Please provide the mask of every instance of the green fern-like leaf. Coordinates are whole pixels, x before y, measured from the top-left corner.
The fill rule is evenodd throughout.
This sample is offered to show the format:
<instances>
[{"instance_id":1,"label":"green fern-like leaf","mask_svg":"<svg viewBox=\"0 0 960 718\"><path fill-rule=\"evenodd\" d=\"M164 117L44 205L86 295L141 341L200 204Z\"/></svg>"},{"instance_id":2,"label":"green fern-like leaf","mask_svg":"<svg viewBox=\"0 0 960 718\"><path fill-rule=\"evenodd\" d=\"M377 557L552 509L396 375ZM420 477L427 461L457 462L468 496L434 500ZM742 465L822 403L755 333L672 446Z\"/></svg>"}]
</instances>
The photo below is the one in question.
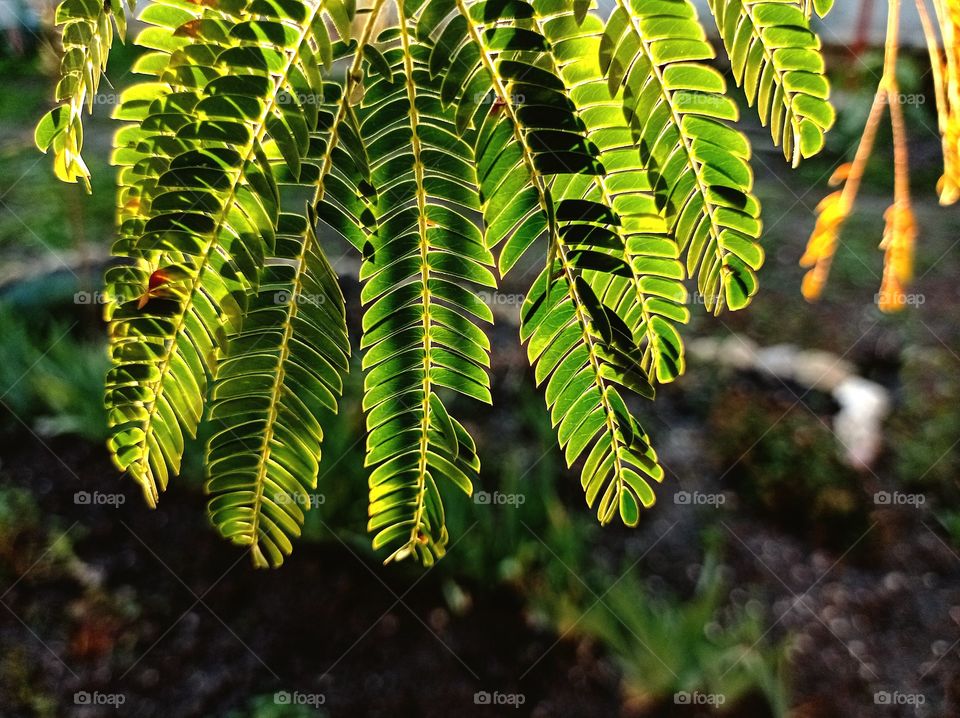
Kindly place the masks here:
<instances>
[{"instance_id":1,"label":"green fern-like leaf","mask_svg":"<svg viewBox=\"0 0 960 718\"><path fill-rule=\"evenodd\" d=\"M818 37L810 30L809 20L800 4L794 0L711 0L711 7L730 59L735 82L743 88L749 103L756 106L762 124L769 125L774 144L781 144L785 157L797 166L803 158L808 158L818 153L824 146L824 134L833 124L835 117L829 101L829 83L824 75L825 67Z\"/></svg>"},{"instance_id":2,"label":"green fern-like leaf","mask_svg":"<svg viewBox=\"0 0 960 718\"><path fill-rule=\"evenodd\" d=\"M489 404L489 342L474 321L493 321L488 307L462 284L494 287L493 260L469 214L479 208L472 152L468 143L456 136L453 113L442 106L438 81L431 80L425 48L411 44L412 31L401 16L398 37L383 54L392 71L367 84L361 120L378 194L375 210L377 233L366 248L362 269L364 313L363 366L366 373L364 402L369 430L367 464L375 467L370 476L369 530L375 532L374 547L390 549L389 560L415 554L427 565L443 554L447 539L440 488L445 482L470 495L479 464L473 442L462 426L448 413L443 395L451 391Z\"/></svg>"},{"instance_id":3,"label":"green fern-like leaf","mask_svg":"<svg viewBox=\"0 0 960 718\"><path fill-rule=\"evenodd\" d=\"M112 430L111 449L118 465L140 483L149 503L154 504L172 472L177 474L183 449L183 433L194 434L201 415L208 374L212 374L226 335L239 329L248 293L256 291L265 256L273 250L279 214L279 195L273 165L282 163L294 177L309 146L308 102L280 103L281 93L322 95L319 63L331 45L319 7L256 0L257 18L238 16L225 4L215 9L154 3L140 17L151 26L144 30L138 44L159 49L141 59L137 69L155 74L158 81L129 93L118 114L139 124L121 136L116 160L140 190L135 199L136 209L122 215L121 237L114 251L125 253L132 262L107 276L116 304L110 311L113 365L107 380L107 403Z\"/></svg>"},{"instance_id":4,"label":"green fern-like leaf","mask_svg":"<svg viewBox=\"0 0 960 718\"><path fill-rule=\"evenodd\" d=\"M659 481L663 475L650 444L614 385L618 384L652 399L653 392L631 330L611 307L605 306L593 289L594 284L610 289L615 281L628 285L638 280L629 262L626 243L601 164L592 162L579 172L561 171L546 174L535 160L522 119L514 104L506 104L502 114L492 109L484 118L477 142L488 246L505 239L500 265L510 268L543 232L551 244L547 268L533 284L521 311L521 339L529 342L528 351L539 384L546 381L546 398L561 446L570 464L590 449L581 477L589 506L596 506L599 519L606 524L618 513L627 525L637 525L641 505L652 505L655 496L647 480ZM586 127L577 106L571 102L572 127ZM633 189L642 188L643 172L633 179ZM598 86L609 100L605 82ZM562 78L553 75L565 90ZM615 116L622 127L622 114Z\"/></svg>"},{"instance_id":5,"label":"green fern-like leaf","mask_svg":"<svg viewBox=\"0 0 960 718\"><path fill-rule=\"evenodd\" d=\"M215 432L208 447L207 464L211 520L227 538L251 549L255 566L278 566L292 549L290 538L298 535L306 512L313 498L309 491L316 488L323 431L319 420L323 409L335 412L350 349L346 328L344 306L336 275L320 249L312 229L313 217L285 214L279 217L275 254L263 271L257 295L251 297L241 330L228 337L226 356L219 362L211 395L211 417Z\"/></svg>"},{"instance_id":6,"label":"green fern-like leaf","mask_svg":"<svg viewBox=\"0 0 960 718\"><path fill-rule=\"evenodd\" d=\"M614 385L618 383L652 397L652 390L631 356L633 349L628 339L616 330L615 315L599 302L587 282L574 275L574 262L565 246L561 245L556 266L562 291L555 291L548 297L546 289L553 269L543 272L531 288L521 312L521 339L528 342L528 356L535 365L538 382L546 381L546 400L569 466L582 455L587 455L581 474L581 481L588 505L596 508L600 523L609 523L618 513L625 524L635 526L639 520L641 506L650 507L656 499L649 481L659 482L664 476L648 438L634 418Z\"/></svg>"},{"instance_id":7,"label":"green fern-like leaf","mask_svg":"<svg viewBox=\"0 0 960 718\"><path fill-rule=\"evenodd\" d=\"M740 309L754 296L763 255L748 141L731 126L738 115L690 0L619 0L607 21L582 0L380 0L359 11L352 0L154 0L142 12L135 71L147 80L122 91L113 163L118 167L118 233L106 277L111 357L106 392L113 459L154 505L181 463L185 445L206 416L213 429L206 459L210 519L224 537L249 550L256 566L279 566L291 551L318 483L325 412L336 411L350 351L343 297L323 247L338 234L360 258L362 360L369 474L368 529L388 560L410 557L431 565L449 548L443 505L452 490L471 494L480 466L474 441L456 416L466 399L490 403L490 343L482 328L494 315L477 294L519 265L542 267L522 306L520 332L568 464L580 463L582 489L601 521L637 525L665 473L631 408L686 369L681 329L691 315L685 281L693 279L708 310ZM793 161L817 152L833 118L810 16L829 11L831 0L710 0L738 81ZM121 0L100 7L83 0L67 0L61 7L66 46L60 108L41 123L37 144L57 153L58 173L83 179L78 110L97 88L113 27L123 32Z\"/></svg>"},{"instance_id":8,"label":"green fern-like leaf","mask_svg":"<svg viewBox=\"0 0 960 718\"><path fill-rule=\"evenodd\" d=\"M765 258L757 240L760 234L760 205L752 194L753 175L749 166L750 148L746 138L728 125L737 119L736 103L725 95L726 87L721 75L703 62L715 56L688 0L620 0L606 26L600 53L602 68L608 79L612 94L623 90L623 106L646 168L653 174L655 192L668 225L684 255L689 276L695 276L706 308L718 314L725 306L735 310L746 306L758 289L756 273Z\"/></svg>"},{"instance_id":9,"label":"green fern-like leaf","mask_svg":"<svg viewBox=\"0 0 960 718\"><path fill-rule=\"evenodd\" d=\"M106 69L115 31L122 39L126 32L126 11L134 11L134 0L64 0L57 8L54 22L61 28L62 54L55 97L59 105L47 113L39 122L35 131L35 143L42 152L53 151L55 176L66 182L82 182L90 192L90 174L81 156L83 141L82 113L85 107L92 111L103 73Z\"/></svg>"},{"instance_id":10,"label":"green fern-like leaf","mask_svg":"<svg viewBox=\"0 0 960 718\"><path fill-rule=\"evenodd\" d=\"M604 303L615 309L644 348L640 367L652 381L671 382L685 370L683 343L677 326L689 321L684 265L678 260L679 250L657 208L648 172L642 165L619 103L611 95L596 60L603 31L602 22L590 15L579 21L574 11L558 0L538 0L538 13L548 18L540 24L564 81L571 86L570 94L580 118L599 151L604 172L596 175L565 175L553 186L554 197L561 202L556 216L559 221L584 220L561 230L568 238L577 232L580 240L622 258L630 269L629 277L594 272L587 275L591 284Z\"/></svg>"}]
</instances>

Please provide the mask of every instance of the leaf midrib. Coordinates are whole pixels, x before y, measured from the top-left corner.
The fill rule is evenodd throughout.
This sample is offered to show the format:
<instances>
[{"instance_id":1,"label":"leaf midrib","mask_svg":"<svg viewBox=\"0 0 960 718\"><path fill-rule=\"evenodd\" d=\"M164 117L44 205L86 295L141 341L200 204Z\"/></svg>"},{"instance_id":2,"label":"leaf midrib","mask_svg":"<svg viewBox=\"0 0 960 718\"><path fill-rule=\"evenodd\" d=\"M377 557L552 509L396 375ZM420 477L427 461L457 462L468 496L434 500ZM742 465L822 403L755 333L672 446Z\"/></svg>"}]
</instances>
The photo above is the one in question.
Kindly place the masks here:
<instances>
[{"instance_id":1,"label":"leaf midrib","mask_svg":"<svg viewBox=\"0 0 960 718\"><path fill-rule=\"evenodd\" d=\"M410 50L409 30L401 2L397 2L397 8L405 74L406 91L410 107L411 147L416 188L416 200L418 212L418 227L420 250L423 311L422 312L424 371L422 385L421 421L418 458L416 507L408 541L397 552L408 550L412 552L420 537L426 505L426 482L429 445L430 411L430 395L432 390L431 323L430 311L431 295L428 284L430 275L429 262L429 243L427 233L427 195L424 183L424 165L421 158L422 146L418 133L419 113L416 104L417 97L412 56Z\"/></svg>"}]
</instances>

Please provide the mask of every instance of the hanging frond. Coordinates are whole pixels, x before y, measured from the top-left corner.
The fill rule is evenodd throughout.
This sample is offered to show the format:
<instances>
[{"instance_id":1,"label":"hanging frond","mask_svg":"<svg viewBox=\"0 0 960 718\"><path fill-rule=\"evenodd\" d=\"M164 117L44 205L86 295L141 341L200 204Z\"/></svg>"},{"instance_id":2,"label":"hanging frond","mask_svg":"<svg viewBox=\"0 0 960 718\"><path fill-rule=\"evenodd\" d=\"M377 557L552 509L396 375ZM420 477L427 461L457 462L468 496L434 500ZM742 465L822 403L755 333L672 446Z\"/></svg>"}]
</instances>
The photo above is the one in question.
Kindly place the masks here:
<instances>
[{"instance_id":1,"label":"hanging frond","mask_svg":"<svg viewBox=\"0 0 960 718\"><path fill-rule=\"evenodd\" d=\"M390 31L381 38L388 42L382 72L367 85L360 114L362 135L369 152L374 187L379 191L375 205L376 233L364 250L362 302L366 305L363 322L364 408L368 415L367 465L374 467L370 476L369 530L375 533L373 547L389 549L388 561L415 554L427 566L443 555L448 540L441 491L450 485L470 495L479 465L473 442L461 424L449 414L443 397L449 392L489 403L489 342L475 321L493 321L489 308L465 286L496 287L492 257L471 217L479 207L472 147L456 134L454 113L442 106L440 82L431 78L427 48L412 44L412 28L401 10L398 32Z\"/></svg>"},{"instance_id":2,"label":"hanging frond","mask_svg":"<svg viewBox=\"0 0 960 718\"><path fill-rule=\"evenodd\" d=\"M314 187L305 216L284 213L279 217L274 255L266 259L257 294L251 297L241 329L228 338L226 355L217 364L210 411L214 432L208 446L206 462L210 517L223 535L239 545L250 546L254 566L279 566L292 550L292 539L299 536L305 514L314 504L323 435L323 412L336 413L350 351L344 303L337 276L324 254L314 229L317 223L315 206L329 206L328 187L333 200L345 201L343 189L369 183L370 175L351 102L363 64L364 52L355 52L343 84L324 82L322 95L311 97L311 140L299 166L273 164L281 191L304 184ZM359 47L368 47L383 4L379 1L370 9L359 37ZM349 48L339 41L331 49L334 61L349 57Z\"/></svg>"},{"instance_id":3,"label":"hanging frond","mask_svg":"<svg viewBox=\"0 0 960 718\"><path fill-rule=\"evenodd\" d=\"M580 477L589 507L595 507L600 523L609 523L618 512L624 524L635 527L640 519L640 506L650 507L656 499L649 481L660 482L664 475L647 437L628 409L614 384L619 384L652 398L653 390L638 368L628 327L619 322L616 314L600 302L587 282L574 271L577 263L589 264L589 251L559 244L556 265L542 272L531 288L521 311L521 340L528 343L528 357L535 366L538 384L546 381L545 397L568 465L587 454ZM548 296L547 286L554 281L554 271L560 277L557 288Z\"/></svg>"},{"instance_id":4,"label":"hanging frond","mask_svg":"<svg viewBox=\"0 0 960 718\"><path fill-rule=\"evenodd\" d=\"M603 524L611 521L618 511L626 525L637 525L641 505L650 506L655 498L646 477L658 482L663 475L649 442L614 386L618 384L652 399L653 391L643 367L643 353L637 349L632 331L611 307L603 305L586 277L609 291L615 278L627 283L637 278L627 261L626 240L620 232L621 221L611 210L612 197L605 192L602 164L589 163L579 174L569 171L546 173L538 163L513 94L485 115L477 142L487 242L491 247L506 237L500 265L510 267L541 233L547 233L551 248L547 268L532 285L521 311L521 340L529 342L528 355L535 367L538 384L547 381L546 400L569 465L591 449L581 477L587 500ZM586 127L575 103L570 104L574 127ZM585 199L584 184L601 193L600 201ZM550 71L552 67L541 59L535 68ZM562 79L555 75L557 86L567 91ZM637 185L643 181L642 173L632 179ZM606 93L605 82L598 86Z\"/></svg>"},{"instance_id":5,"label":"hanging frond","mask_svg":"<svg viewBox=\"0 0 960 718\"><path fill-rule=\"evenodd\" d=\"M685 273L677 244L668 233L663 218L659 215L648 172L643 168L619 103L612 97L597 63L603 28L601 20L589 15L579 22L574 12L556 0L537 0L537 11L546 18L538 26L550 43L553 56L580 118L599 151L603 173L592 175L580 174L558 177L553 187L553 197L560 202L557 214L561 234L621 258L630 271L628 277L602 272L590 272L585 276L605 304L614 309L629 326L636 341L643 346L640 368L652 382L666 383L675 380L685 369L683 343L677 326L689 321L688 294L683 283Z\"/></svg>"},{"instance_id":6,"label":"hanging frond","mask_svg":"<svg viewBox=\"0 0 960 718\"><path fill-rule=\"evenodd\" d=\"M81 156L83 141L82 113L85 107L92 112L102 76L106 68L115 30L122 39L126 32L127 21L126 12L134 10L134 0L64 0L56 9L55 22L60 28L62 52L55 98L59 104L41 119L35 130L35 143L42 152L54 151L54 174L63 181L73 183L81 181L90 192L90 173Z\"/></svg>"},{"instance_id":7,"label":"hanging frond","mask_svg":"<svg viewBox=\"0 0 960 718\"><path fill-rule=\"evenodd\" d=\"M816 225L799 264L809 269L802 282L803 296L809 301L818 300L824 289L845 221L851 214L874 146L884 109L889 108L893 143L894 201L885 214L886 223L880 247L885 253L883 277L876 301L880 311L891 312L902 310L910 303L906 288L912 277L914 247L917 233L911 202L907 133L896 69L899 49L900 0L889 0L883 74L879 82L865 127L853 161L840 167L831 179L831 184L843 184L842 189L831 193L818 204ZM944 143L956 149L951 133L950 105L947 100L948 88L941 86L944 76L937 48L930 46ZM953 201L955 156L945 149L944 156L945 173L938 186L942 203ZM923 2L919 0L918 7L929 43L932 30ZM951 29L944 27L944 39L951 37ZM939 13L943 11L941 4L935 1ZM955 50L948 45L948 55Z\"/></svg>"},{"instance_id":8,"label":"hanging frond","mask_svg":"<svg viewBox=\"0 0 960 718\"><path fill-rule=\"evenodd\" d=\"M132 261L108 277L117 304L109 310L112 365L107 381L107 404L112 435L110 443L115 462L140 484L149 503L155 503L171 472L178 473L185 433L193 435L201 416L207 377L215 369L217 352L224 350L225 335L239 330L248 294L256 291L265 257L273 250L279 215L279 195L273 165L282 164L296 178L317 113L309 98L323 95L319 62L332 59L331 44L320 6L269 0L254 0L249 15L233 14L226 3L215 8L159 2L149 5L140 18L148 24L137 43L158 49L140 59L137 69L153 74L158 81L127 92L119 116L140 123L122 136L117 161L125 164L129 173L142 175L136 210L124 218L119 246ZM288 103L280 100L285 91L294 99ZM129 296L139 284L140 296Z\"/></svg>"},{"instance_id":9,"label":"hanging frond","mask_svg":"<svg viewBox=\"0 0 960 718\"><path fill-rule=\"evenodd\" d=\"M750 105L755 106L762 124L769 125L774 144L781 145L785 156L796 168L802 159L814 156L823 148L825 132L831 128L836 117L829 101L830 87L825 75L825 65L820 49L820 40L810 29L808 18L797 0L710 0L710 5L730 60L734 80L743 90Z\"/></svg>"},{"instance_id":10,"label":"hanging frond","mask_svg":"<svg viewBox=\"0 0 960 718\"><path fill-rule=\"evenodd\" d=\"M264 269L257 294L251 296L242 328L228 337L226 354L216 367L216 380L212 388L210 416L214 432L207 450L207 490L212 496L209 507L212 522L234 543L250 547L255 566L278 566L292 549L291 538L299 535L305 512L313 503L323 436L320 420L323 409L336 413L349 351L343 299L335 273L318 245L311 212L308 218L284 213L279 218L274 255Z\"/></svg>"},{"instance_id":11,"label":"hanging frond","mask_svg":"<svg viewBox=\"0 0 960 718\"><path fill-rule=\"evenodd\" d=\"M725 306L735 310L746 306L758 289L756 274L765 256L757 240L761 233L760 205L752 194L753 175L748 163L751 152L747 139L728 125L739 116L734 101L726 96L723 76L703 62L715 57L689 0L660 0L629 3L619 0L608 21L600 49L601 67L615 96L623 91L623 107L646 170L650 171L661 211L686 260L688 276L695 277L706 308L719 314Z\"/></svg>"}]
</instances>

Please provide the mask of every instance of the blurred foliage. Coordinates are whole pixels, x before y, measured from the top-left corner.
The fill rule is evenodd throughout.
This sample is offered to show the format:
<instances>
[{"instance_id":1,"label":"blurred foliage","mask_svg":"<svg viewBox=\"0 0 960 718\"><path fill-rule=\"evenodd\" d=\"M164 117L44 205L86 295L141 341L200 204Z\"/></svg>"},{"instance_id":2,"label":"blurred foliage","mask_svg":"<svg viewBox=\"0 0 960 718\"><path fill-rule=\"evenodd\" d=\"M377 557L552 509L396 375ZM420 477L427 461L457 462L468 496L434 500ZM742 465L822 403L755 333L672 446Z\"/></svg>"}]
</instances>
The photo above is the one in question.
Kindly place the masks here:
<instances>
[{"instance_id":1,"label":"blurred foliage","mask_svg":"<svg viewBox=\"0 0 960 718\"><path fill-rule=\"evenodd\" d=\"M68 576L78 579L82 583L91 585L89 573L74 551L74 542L85 533L80 528L67 530L59 518L45 517L33 494L25 490L5 485L4 467L0 467L0 577L7 592L29 574L29 582L61 579Z\"/></svg>"},{"instance_id":2,"label":"blurred foliage","mask_svg":"<svg viewBox=\"0 0 960 718\"><path fill-rule=\"evenodd\" d=\"M723 604L728 588L723 581L716 551L708 551L693 596L686 601L675 595L656 596L632 570L617 576L592 573L584 565L585 591L542 590L532 599L536 609L548 617L562 635L569 633L598 640L608 649L623 672L623 690L626 703L641 712L676 702L678 693L720 696L726 709L754 694L763 694L773 716L787 715L788 697L784 674L785 658L784 642L771 647L764 642L766 631L761 612ZM579 600L570 600L573 593L580 593Z\"/></svg>"},{"instance_id":3,"label":"blurred foliage","mask_svg":"<svg viewBox=\"0 0 960 718\"><path fill-rule=\"evenodd\" d=\"M448 607L455 615L469 613L474 595L509 585L526 601L531 620L569 639L598 641L623 672L625 698L632 703L672 702L675 691L723 693L728 705L754 694L765 696L772 715L784 715L787 698L782 672L783 646L766 647L761 617L729 605L716 560L708 557L692 599L656 596L634 569L620 579L619 561L596 540L599 532L591 517L581 512L578 482L566 472L549 424L539 409L539 399L531 389L518 387L511 401L509 421L522 428L507 448L497 443L497 436L480 437L489 443L476 496L448 502L447 525L459 538L453 547L458 561L440 561L437 566ZM325 445L318 489L322 504L306 516L305 537L314 540L331 540L328 523L335 517L338 535L356 554L375 561L363 534L362 498L366 481L360 460L363 449L362 414L349 408L351 395L359 391L359 372L352 372L346 382L343 412L324 421ZM667 670L655 654L671 667Z\"/></svg>"},{"instance_id":4,"label":"blurred foliage","mask_svg":"<svg viewBox=\"0 0 960 718\"><path fill-rule=\"evenodd\" d=\"M810 537L817 543L846 547L862 533L867 525L866 494L856 473L840 460L837 441L829 427L830 417L816 416L809 410L794 404L794 398L732 386L717 397L708 416L709 449L724 480L731 482L738 498L744 505L765 516L771 516L781 526ZM816 396L804 397L805 402L812 403Z\"/></svg>"},{"instance_id":5,"label":"blurred foliage","mask_svg":"<svg viewBox=\"0 0 960 718\"><path fill-rule=\"evenodd\" d=\"M559 564L580 559L582 547L591 545L597 533L591 517L579 510L583 501L575 476L564 469L561 453L555 446L555 436L548 419L540 409L540 397L526 384L520 383L510 403L512 428L504 427L485 439L487 460L481 471L481 480L472 500L464 498L449 504L447 524L463 538L458 549L461 565L454 567L460 576L482 586L495 582L505 582L520 588L533 571L568 570ZM559 496L562 489L570 489L574 510L569 512ZM507 449L498 440L503 434L513 437Z\"/></svg>"},{"instance_id":6,"label":"blurred foliage","mask_svg":"<svg viewBox=\"0 0 960 718\"><path fill-rule=\"evenodd\" d=\"M18 144L0 145L0 226L0 249L15 250L21 259L26 255L47 258L48 252L80 247L87 242L107 246L113 234L113 219L114 199L110 187L94 179L94 194L88 198L81 187L64 185L54 178L44 176L29 148L25 149ZM98 168L102 176L109 179L111 169L105 165Z\"/></svg>"},{"instance_id":7,"label":"blurred foliage","mask_svg":"<svg viewBox=\"0 0 960 718\"><path fill-rule=\"evenodd\" d=\"M18 557L22 552L23 545L39 527L40 511L32 495L23 489L0 486L0 567L14 567L21 561Z\"/></svg>"},{"instance_id":8,"label":"blurred foliage","mask_svg":"<svg viewBox=\"0 0 960 718\"><path fill-rule=\"evenodd\" d=\"M4 678L0 693L0 700L6 710L22 710L23 714L39 718L57 718L63 714L58 712L58 701L57 696L42 691L42 682L38 676L38 667L24 645L13 645L0 652L0 673Z\"/></svg>"},{"instance_id":9,"label":"blurred foliage","mask_svg":"<svg viewBox=\"0 0 960 718\"><path fill-rule=\"evenodd\" d=\"M944 347L910 347L904 354L900 377L899 404L888 424L888 442L893 452L898 482L904 487L923 493L956 545L960 545L960 426L960 375L957 371L957 357Z\"/></svg>"},{"instance_id":10,"label":"blurred foliage","mask_svg":"<svg viewBox=\"0 0 960 718\"><path fill-rule=\"evenodd\" d=\"M103 346L97 343L81 341L71 335L72 327L66 327L59 322L41 323L32 313L0 303L0 372L0 421L5 429L15 428L22 423L42 435L75 434L91 441L102 442L106 437L105 414L101 398L103 379L108 362Z\"/></svg>"},{"instance_id":11,"label":"blurred foliage","mask_svg":"<svg viewBox=\"0 0 960 718\"><path fill-rule=\"evenodd\" d=\"M836 124L826 136L826 150L821 161L831 156L851 160L863 131L876 88L876 79L883 74L884 54L881 48L864 54L854 61L863 72L851 73L847 66L840 72L833 72L830 77L834 91L834 101L838 111ZM899 58L897 66L897 78L900 94L904 97L903 108L906 124L911 127L937 128L937 120L933 86L929 71L929 61L925 58L904 53ZM871 170L864 180L867 185L887 192L892 186L893 178L890 169L892 146L889 126L883 126L877 142L877 151L871 161ZM942 162L915 163L911 170L912 178L918 186L930 188L931 196L935 196L934 188L942 171ZM821 182L827 178L820 177Z\"/></svg>"},{"instance_id":12,"label":"blurred foliage","mask_svg":"<svg viewBox=\"0 0 960 718\"><path fill-rule=\"evenodd\" d=\"M8 92L0 93L0 123L8 123L23 128L29 128L29 123L24 121L30 116L29 112L41 107L46 103L49 87L43 78L39 76L40 64L38 58L0 57L0 73L5 78L17 78L17 92ZM32 154L32 148L27 144L23 149Z\"/></svg>"},{"instance_id":13,"label":"blurred foliage","mask_svg":"<svg viewBox=\"0 0 960 718\"><path fill-rule=\"evenodd\" d=\"M889 442L896 455L896 470L905 485L933 491L955 504L960 496L960 454L957 450L957 442L960 436L960 375L957 371L957 358L947 350L937 347L913 347L905 353L900 375L901 385L899 392L900 403L888 425Z\"/></svg>"}]
</instances>

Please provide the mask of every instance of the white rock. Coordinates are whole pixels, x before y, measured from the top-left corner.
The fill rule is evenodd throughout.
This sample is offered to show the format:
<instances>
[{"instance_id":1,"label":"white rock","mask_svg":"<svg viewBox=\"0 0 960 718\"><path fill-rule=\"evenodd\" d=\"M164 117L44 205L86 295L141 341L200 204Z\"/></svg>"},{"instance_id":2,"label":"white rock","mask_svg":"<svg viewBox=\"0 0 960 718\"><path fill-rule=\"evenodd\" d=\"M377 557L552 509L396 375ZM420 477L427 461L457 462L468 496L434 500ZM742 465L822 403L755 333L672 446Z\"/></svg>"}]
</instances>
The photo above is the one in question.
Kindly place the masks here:
<instances>
[{"instance_id":1,"label":"white rock","mask_svg":"<svg viewBox=\"0 0 960 718\"><path fill-rule=\"evenodd\" d=\"M832 393L841 408L833 420L835 433L843 448L847 462L855 467L867 468L876 460L882 445L882 423L890 409L890 400L887 390L878 384L856 376L850 376L839 383Z\"/></svg>"},{"instance_id":2,"label":"white rock","mask_svg":"<svg viewBox=\"0 0 960 718\"><path fill-rule=\"evenodd\" d=\"M825 391L832 391L845 379L853 375L854 369L850 363L829 352L817 350L802 351L797 359L794 377L796 381L807 388Z\"/></svg>"}]
</instances>

